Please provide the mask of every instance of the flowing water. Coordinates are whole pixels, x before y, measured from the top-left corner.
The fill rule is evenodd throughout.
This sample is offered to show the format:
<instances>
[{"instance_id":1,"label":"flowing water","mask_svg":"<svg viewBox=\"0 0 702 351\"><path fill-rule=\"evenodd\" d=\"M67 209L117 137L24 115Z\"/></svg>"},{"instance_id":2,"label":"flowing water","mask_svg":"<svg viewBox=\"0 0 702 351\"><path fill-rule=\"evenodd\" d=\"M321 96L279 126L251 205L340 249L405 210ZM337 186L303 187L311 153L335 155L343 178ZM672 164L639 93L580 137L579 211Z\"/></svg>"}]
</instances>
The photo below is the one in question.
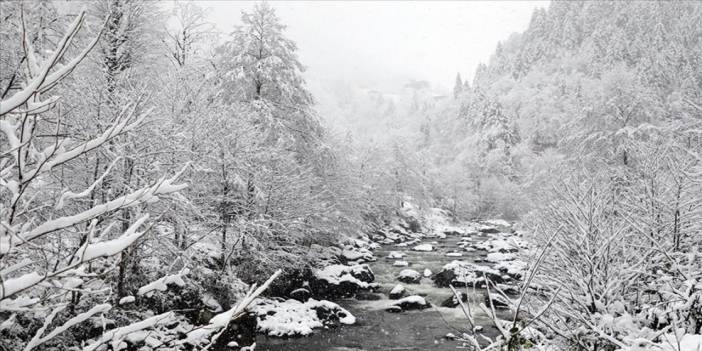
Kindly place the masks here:
<instances>
[{"instance_id":1,"label":"flowing water","mask_svg":"<svg viewBox=\"0 0 702 351\"><path fill-rule=\"evenodd\" d=\"M354 325L345 325L338 328L316 330L313 335L306 337L282 339L258 335L256 351L292 351L393 350L455 350L461 343L457 341L448 340L444 337L448 332L458 335L468 330L469 324L460 307L452 308L440 307L441 303L454 295L449 288L436 288L430 278L422 278L420 284L402 284L407 290L406 295L420 295L433 305L430 309L390 313L384 310L394 301L388 299L387 294L398 283L397 276L400 271L407 268L413 269L421 273L427 268L437 274L445 264L455 260L461 260L471 262L478 261L485 256L485 252L464 252L457 246L461 236L450 236L446 238L425 238L421 242L432 244L435 251L425 252L411 251L412 246L402 247L387 245L375 251L378 261L369 263L375 275L375 281L380 284L379 294L383 299L371 301L360 301L353 299L335 301L354 315L358 322ZM399 251L407 254L402 260L409 262L409 267L396 267L392 265L395 260L386 259L390 251ZM477 304L471 304L476 324L488 326L491 322L485 314L478 312ZM483 292L469 290L474 301L482 301ZM447 257L446 252L462 252L463 257ZM489 327L485 327L484 334L491 335ZM476 236L473 240L480 240L483 236Z\"/></svg>"}]
</instances>

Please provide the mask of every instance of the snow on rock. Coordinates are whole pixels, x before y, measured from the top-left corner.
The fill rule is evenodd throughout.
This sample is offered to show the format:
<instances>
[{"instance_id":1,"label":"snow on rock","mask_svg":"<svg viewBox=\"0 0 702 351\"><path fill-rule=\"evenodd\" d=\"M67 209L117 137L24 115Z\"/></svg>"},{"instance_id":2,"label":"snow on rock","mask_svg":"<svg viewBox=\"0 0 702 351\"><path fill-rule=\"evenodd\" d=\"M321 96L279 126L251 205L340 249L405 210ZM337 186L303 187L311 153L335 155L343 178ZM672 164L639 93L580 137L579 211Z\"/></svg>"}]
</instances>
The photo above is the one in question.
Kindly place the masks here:
<instances>
[{"instance_id":1,"label":"snow on rock","mask_svg":"<svg viewBox=\"0 0 702 351\"><path fill-rule=\"evenodd\" d=\"M390 259L400 259L406 256L406 254L402 252L398 251L392 251L388 254L387 258Z\"/></svg>"},{"instance_id":2,"label":"snow on rock","mask_svg":"<svg viewBox=\"0 0 702 351\"><path fill-rule=\"evenodd\" d=\"M168 312L163 314L153 316L149 318L121 327L105 331L98 338L88 345L83 347L83 351L94 351L100 348L105 344L111 341L124 339L128 335L148 329L152 329L160 325L172 324L176 319L174 312Z\"/></svg>"},{"instance_id":3,"label":"snow on rock","mask_svg":"<svg viewBox=\"0 0 702 351\"><path fill-rule=\"evenodd\" d=\"M394 300L399 299L404 295L406 290L404 286L400 284L398 284L390 291L389 296L389 298Z\"/></svg>"},{"instance_id":4,"label":"snow on rock","mask_svg":"<svg viewBox=\"0 0 702 351\"><path fill-rule=\"evenodd\" d=\"M478 228L478 230L479 232L484 233L498 233L500 232L498 228L496 226L492 225L483 225Z\"/></svg>"},{"instance_id":5,"label":"snow on rock","mask_svg":"<svg viewBox=\"0 0 702 351\"><path fill-rule=\"evenodd\" d=\"M399 274L397 279L402 282L410 284L419 284L420 281L422 276L420 273L414 270L410 269L403 269Z\"/></svg>"},{"instance_id":6,"label":"snow on rock","mask_svg":"<svg viewBox=\"0 0 702 351\"><path fill-rule=\"evenodd\" d=\"M385 311L392 312L398 312L412 310L417 310L424 309L432 307L423 297L416 295L406 297L402 298L392 303Z\"/></svg>"},{"instance_id":7,"label":"snow on rock","mask_svg":"<svg viewBox=\"0 0 702 351\"><path fill-rule=\"evenodd\" d=\"M304 288L299 288L294 290L288 294L290 298L297 300L301 302L304 302L311 298L311 293L308 289Z\"/></svg>"},{"instance_id":8,"label":"snow on rock","mask_svg":"<svg viewBox=\"0 0 702 351\"><path fill-rule=\"evenodd\" d=\"M406 261L400 260L393 262L393 266L400 267L405 267L409 265L410 264Z\"/></svg>"},{"instance_id":9,"label":"snow on rock","mask_svg":"<svg viewBox=\"0 0 702 351\"><path fill-rule=\"evenodd\" d=\"M443 307L451 307L451 308L459 306L461 302L465 302L464 303L468 301L468 295L467 293L463 291L459 291L458 293L460 297L460 302L459 301L456 295L453 295L442 302L441 305Z\"/></svg>"},{"instance_id":10,"label":"snow on rock","mask_svg":"<svg viewBox=\"0 0 702 351\"><path fill-rule=\"evenodd\" d=\"M486 220L483 222L489 225L504 227L509 228L511 227L511 224L505 220L501 219L489 219L491 220Z\"/></svg>"},{"instance_id":11,"label":"snow on rock","mask_svg":"<svg viewBox=\"0 0 702 351\"><path fill-rule=\"evenodd\" d=\"M304 303L296 300L279 301L266 299L257 299L249 309L257 317L257 332L272 336L282 337L291 336L305 336L312 333L313 329L344 324L350 325L356 323L356 318L349 312L333 302L323 300L319 301L311 299Z\"/></svg>"},{"instance_id":12,"label":"snow on rock","mask_svg":"<svg viewBox=\"0 0 702 351\"><path fill-rule=\"evenodd\" d=\"M429 252L434 250L433 246L430 244L421 244L412 248L412 250L417 251Z\"/></svg>"},{"instance_id":13,"label":"snow on rock","mask_svg":"<svg viewBox=\"0 0 702 351\"><path fill-rule=\"evenodd\" d=\"M398 247L406 247L414 245L420 242L421 240L417 238L411 240L410 241L402 242L396 245Z\"/></svg>"},{"instance_id":14,"label":"snow on rock","mask_svg":"<svg viewBox=\"0 0 702 351\"><path fill-rule=\"evenodd\" d=\"M520 279L526 275L528 268L528 266L526 262L519 260L514 260L510 261L502 261L498 263L493 267L503 273L508 275L514 279Z\"/></svg>"},{"instance_id":15,"label":"snow on rock","mask_svg":"<svg viewBox=\"0 0 702 351\"><path fill-rule=\"evenodd\" d=\"M490 252L513 253L528 247L527 243L522 239L518 237L514 236L507 236L499 235L490 240L479 243L472 244L471 247L476 249L483 250Z\"/></svg>"},{"instance_id":16,"label":"snow on rock","mask_svg":"<svg viewBox=\"0 0 702 351\"><path fill-rule=\"evenodd\" d=\"M369 266L365 264L361 264L350 266L337 264L328 266L320 270L313 271L314 279L310 280L310 285L313 295L326 297L345 296L350 296L361 290L366 290L372 288L372 283L375 277Z\"/></svg>"},{"instance_id":17,"label":"snow on rock","mask_svg":"<svg viewBox=\"0 0 702 351\"><path fill-rule=\"evenodd\" d=\"M511 253L492 252L487 255L486 260L490 262L512 261L516 258L516 254Z\"/></svg>"},{"instance_id":18,"label":"snow on rock","mask_svg":"<svg viewBox=\"0 0 702 351\"><path fill-rule=\"evenodd\" d=\"M368 262L375 261L375 258L370 250L363 248L348 248L343 250L341 254L341 258L347 262L353 261L357 261Z\"/></svg>"},{"instance_id":19,"label":"snow on rock","mask_svg":"<svg viewBox=\"0 0 702 351\"><path fill-rule=\"evenodd\" d=\"M463 287L468 286L472 287L477 286L479 287L485 285L485 277L496 283L501 283L509 279L509 277L503 277L499 271L488 267L476 265L465 261L454 261L443 266L441 271L433 276L434 283L440 287L447 287L450 285Z\"/></svg>"}]
</instances>

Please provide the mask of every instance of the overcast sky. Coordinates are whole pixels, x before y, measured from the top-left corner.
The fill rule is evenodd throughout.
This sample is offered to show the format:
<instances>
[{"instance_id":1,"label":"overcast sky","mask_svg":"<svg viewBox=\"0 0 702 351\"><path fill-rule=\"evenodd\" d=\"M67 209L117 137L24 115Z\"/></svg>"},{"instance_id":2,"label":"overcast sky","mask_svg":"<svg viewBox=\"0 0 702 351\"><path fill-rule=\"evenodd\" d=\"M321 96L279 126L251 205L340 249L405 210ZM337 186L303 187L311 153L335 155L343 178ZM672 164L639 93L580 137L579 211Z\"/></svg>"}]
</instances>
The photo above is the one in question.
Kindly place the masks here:
<instances>
[{"instance_id":1,"label":"overcast sky","mask_svg":"<svg viewBox=\"0 0 702 351\"><path fill-rule=\"evenodd\" d=\"M493 1L451 2L393 1L388 2L356 1L303 1L299 2L270 2L287 28L287 35L298 44L300 60L308 67L307 80L318 88L323 81L343 80L359 87L387 90L409 79L427 80L436 88L451 88L457 72L470 79L478 63L487 62L498 41L506 39L511 33L524 31L528 25L533 10L537 7L546 7L549 2L527 1ZM240 23L241 11L253 7L254 2L200 1L199 5L210 9L210 18L222 32L229 32Z\"/></svg>"}]
</instances>

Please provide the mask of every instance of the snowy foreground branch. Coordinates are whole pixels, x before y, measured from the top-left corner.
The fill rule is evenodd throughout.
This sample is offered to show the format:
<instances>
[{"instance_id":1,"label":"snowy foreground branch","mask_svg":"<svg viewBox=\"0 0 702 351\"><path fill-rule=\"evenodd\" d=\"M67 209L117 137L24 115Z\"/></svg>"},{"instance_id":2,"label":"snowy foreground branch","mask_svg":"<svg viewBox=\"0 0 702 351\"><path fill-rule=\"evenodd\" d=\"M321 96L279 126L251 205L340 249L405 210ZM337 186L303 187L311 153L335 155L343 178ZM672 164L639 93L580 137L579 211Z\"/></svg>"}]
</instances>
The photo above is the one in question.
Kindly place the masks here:
<instances>
[{"instance_id":1,"label":"snowy foreground branch","mask_svg":"<svg viewBox=\"0 0 702 351\"><path fill-rule=\"evenodd\" d=\"M86 189L57 193L49 188L50 180L56 171L76 160L88 158L121 135L139 128L149 113L137 113L137 104L127 104L109 126L92 138L76 143L60 130L62 122L56 123L42 114L50 112L59 98L53 97L42 100L41 96L70 74L98 42L101 32L72 60L63 58L86 19L83 10L75 19L48 58L40 62L41 55L33 49L25 29L22 36L26 57L26 83L10 97L0 102L0 180L0 316L7 317L0 326L0 330L10 330L22 313L38 313L46 315L40 328L26 331L32 336L21 349L26 350L41 349L67 330L93 318L100 318L113 309L111 304L98 302L112 299L110 286L102 280L117 264L125 260L125 250L150 231L149 215L144 209L164 196L178 192L187 186L176 181L187 166L171 177L165 177L141 187L120 192L112 199L105 199L105 185L118 160L114 160L99 178L97 173ZM157 327L173 321L176 316L173 312L166 312L128 325L108 330L85 346L83 350L96 350L108 343L113 350L122 347L126 337L140 331ZM281 272L277 272L257 290L254 286L236 307L214 318L210 324L189 334L189 338L214 335L214 342L233 319L239 318L247 307ZM136 295L148 297L155 291L164 291L168 284L183 285L182 275L189 273L184 268L179 274L166 276L142 287ZM44 144L36 135L47 126L56 131L52 141ZM121 231L111 219L128 209L134 216L118 216L122 222ZM93 194L102 189L102 202ZM106 262L95 265L100 259ZM60 67L59 62L68 62Z\"/></svg>"}]
</instances>

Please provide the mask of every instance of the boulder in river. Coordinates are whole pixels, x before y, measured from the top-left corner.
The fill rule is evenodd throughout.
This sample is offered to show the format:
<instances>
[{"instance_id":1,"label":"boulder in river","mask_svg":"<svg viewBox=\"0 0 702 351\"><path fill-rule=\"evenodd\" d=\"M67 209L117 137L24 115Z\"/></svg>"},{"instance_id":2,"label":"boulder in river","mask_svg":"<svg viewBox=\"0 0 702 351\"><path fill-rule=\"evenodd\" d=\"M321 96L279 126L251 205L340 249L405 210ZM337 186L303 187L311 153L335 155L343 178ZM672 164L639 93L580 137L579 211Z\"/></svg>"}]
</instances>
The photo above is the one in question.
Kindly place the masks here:
<instances>
[{"instance_id":1,"label":"boulder in river","mask_svg":"<svg viewBox=\"0 0 702 351\"><path fill-rule=\"evenodd\" d=\"M395 246L402 247L407 247L419 243L421 240L417 238L416 238L409 241L399 243Z\"/></svg>"},{"instance_id":2,"label":"boulder in river","mask_svg":"<svg viewBox=\"0 0 702 351\"><path fill-rule=\"evenodd\" d=\"M423 272L423 276L427 278L431 277L433 273L432 272L430 269L426 268L425 268Z\"/></svg>"},{"instance_id":3,"label":"boulder in river","mask_svg":"<svg viewBox=\"0 0 702 351\"><path fill-rule=\"evenodd\" d=\"M456 252L449 252L445 254L448 257L461 257L462 255L462 253Z\"/></svg>"},{"instance_id":4,"label":"boulder in river","mask_svg":"<svg viewBox=\"0 0 702 351\"><path fill-rule=\"evenodd\" d=\"M289 297L298 301L303 302L304 302L311 298L311 293L308 289L304 288L298 288L300 289L296 289L289 293Z\"/></svg>"},{"instance_id":5,"label":"boulder in river","mask_svg":"<svg viewBox=\"0 0 702 351\"><path fill-rule=\"evenodd\" d=\"M489 262L493 262L510 261L514 260L516 257L516 255L512 253L492 252L487 254L486 260Z\"/></svg>"},{"instance_id":6,"label":"boulder in river","mask_svg":"<svg viewBox=\"0 0 702 351\"><path fill-rule=\"evenodd\" d=\"M513 279L520 279L527 274L528 266L526 262L519 260L514 260L512 261L502 261L497 263L494 268L507 275Z\"/></svg>"},{"instance_id":7,"label":"boulder in river","mask_svg":"<svg viewBox=\"0 0 702 351\"><path fill-rule=\"evenodd\" d=\"M312 299L304 303L294 300L279 301L268 299L256 299L249 309L257 318L257 332L271 336L285 337L294 336L303 336L311 334L314 328L333 327L342 324L355 324L356 319L351 313L332 302L323 300L319 301Z\"/></svg>"},{"instance_id":8,"label":"boulder in river","mask_svg":"<svg viewBox=\"0 0 702 351\"><path fill-rule=\"evenodd\" d=\"M406 254L402 252L398 251L392 251L388 254L387 258L390 259L401 259L406 256Z\"/></svg>"},{"instance_id":9,"label":"boulder in river","mask_svg":"<svg viewBox=\"0 0 702 351\"><path fill-rule=\"evenodd\" d=\"M434 250L433 246L430 244L421 244L416 246L411 250L418 251L428 252Z\"/></svg>"},{"instance_id":10,"label":"boulder in river","mask_svg":"<svg viewBox=\"0 0 702 351\"><path fill-rule=\"evenodd\" d=\"M393 299L394 300L402 298L404 295L406 290L404 286L400 284L398 284L390 291L389 295L389 299Z\"/></svg>"},{"instance_id":11,"label":"boulder in river","mask_svg":"<svg viewBox=\"0 0 702 351\"><path fill-rule=\"evenodd\" d=\"M398 261L393 262L393 266L398 267L405 267L409 266L409 263L406 261L400 260L396 260Z\"/></svg>"},{"instance_id":12,"label":"boulder in river","mask_svg":"<svg viewBox=\"0 0 702 351\"><path fill-rule=\"evenodd\" d=\"M444 266L440 272L435 274L432 278L437 286L442 287L447 287L450 285L458 287L481 287L485 285L485 277L496 283L501 283L506 280L499 271L488 267L476 265L465 261L454 261Z\"/></svg>"},{"instance_id":13,"label":"boulder in river","mask_svg":"<svg viewBox=\"0 0 702 351\"><path fill-rule=\"evenodd\" d=\"M492 235L492 239L477 243L472 244L471 246L476 249L483 250L490 252L508 253L512 253L517 252L521 249L524 249L528 247L527 242L520 238L516 236L501 234L497 235Z\"/></svg>"},{"instance_id":14,"label":"boulder in river","mask_svg":"<svg viewBox=\"0 0 702 351\"><path fill-rule=\"evenodd\" d=\"M479 232L484 233L499 233L500 231L496 226L490 225L484 225L479 228L478 227Z\"/></svg>"},{"instance_id":15,"label":"boulder in river","mask_svg":"<svg viewBox=\"0 0 702 351\"><path fill-rule=\"evenodd\" d=\"M326 298L330 298L342 296L352 296L361 290L369 290L373 287L374 275L370 268L364 264L351 266L341 265L332 265L315 271L313 279L310 280L310 288L314 296Z\"/></svg>"},{"instance_id":16,"label":"boulder in river","mask_svg":"<svg viewBox=\"0 0 702 351\"><path fill-rule=\"evenodd\" d=\"M367 262L375 261L376 260L371 251L367 249L363 248L348 248L343 250L340 257L343 263L356 262L360 263Z\"/></svg>"},{"instance_id":17,"label":"boulder in river","mask_svg":"<svg viewBox=\"0 0 702 351\"><path fill-rule=\"evenodd\" d=\"M399 313L403 311L401 307L392 305L386 308L386 311L392 313Z\"/></svg>"},{"instance_id":18,"label":"boulder in river","mask_svg":"<svg viewBox=\"0 0 702 351\"><path fill-rule=\"evenodd\" d=\"M397 307L398 307L402 310L400 311L418 310L429 308L431 307L431 304L426 301L423 297L416 295L406 297L402 298L392 303L388 310L390 312L395 312ZM390 311L391 308L394 311Z\"/></svg>"},{"instance_id":19,"label":"boulder in river","mask_svg":"<svg viewBox=\"0 0 702 351\"><path fill-rule=\"evenodd\" d=\"M456 295L453 295L442 302L441 305L443 307L452 307L450 308L456 307L460 304L458 299L457 299ZM457 292L460 296L460 301L463 302L467 302L468 300L468 296L466 292Z\"/></svg>"},{"instance_id":20,"label":"boulder in river","mask_svg":"<svg viewBox=\"0 0 702 351\"><path fill-rule=\"evenodd\" d=\"M414 270L410 269L405 269L400 272L397 279L402 282L410 284L419 284L420 281L422 276L420 273Z\"/></svg>"}]
</instances>

